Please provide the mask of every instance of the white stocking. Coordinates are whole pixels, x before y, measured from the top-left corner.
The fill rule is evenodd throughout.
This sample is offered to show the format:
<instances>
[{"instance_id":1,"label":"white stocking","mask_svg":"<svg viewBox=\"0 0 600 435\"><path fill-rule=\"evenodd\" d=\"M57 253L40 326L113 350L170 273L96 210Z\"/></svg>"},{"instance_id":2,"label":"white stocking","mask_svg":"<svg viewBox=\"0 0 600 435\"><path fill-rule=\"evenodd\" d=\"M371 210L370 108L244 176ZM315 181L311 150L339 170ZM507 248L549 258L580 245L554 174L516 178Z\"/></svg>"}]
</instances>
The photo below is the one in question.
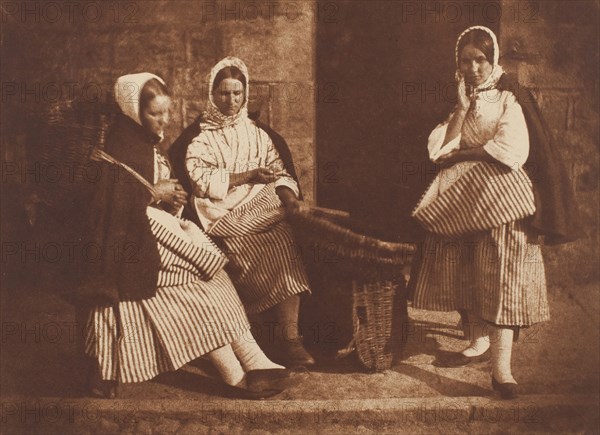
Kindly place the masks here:
<instances>
[{"instance_id":1,"label":"white stocking","mask_svg":"<svg viewBox=\"0 0 600 435\"><path fill-rule=\"evenodd\" d=\"M488 336L489 329L485 322L477 316L470 312L469 312L467 317L468 319L468 326L470 331L471 339L470 345L461 352L468 357L473 357L478 356L486 352L490 346L490 340Z\"/></svg>"},{"instance_id":2,"label":"white stocking","mask_svg":"<svg viewBox=\"0 0 600 435\"><path fill-rule=\"evenodd\" d=\"M492 374L496 381L500 383L516 383L516 382L511 373L511 358L514 332L513 329L491 326L489 326L492 356Z\"/></svg>"},{"instance_id":3,"label":"white stocking","mask_svg":"<svg viewBox=\"0 0 600 435\"><path fill-rule=\"evenodd\" d=\"M239 361L233 351L231 345L227 345L217 349L208 353L207 356L219 372L224 382L230 385L237 386L242 386L244 379L245 373Z\"/></svg>"},{"instance_id":4,"label":"white stocking","mask_svg":"<svg viewBox=\"0 0 600 435\"><path fill-rule=\"evenodd\" d=\"M251 370L256 370L282 368L284 367L273 362L266 356L256 342L250 331L249 331L238 338L238 339L231 343L231 346L235 355L239 360L244 370L247 372Z\"/></svg>"}]
</instances>

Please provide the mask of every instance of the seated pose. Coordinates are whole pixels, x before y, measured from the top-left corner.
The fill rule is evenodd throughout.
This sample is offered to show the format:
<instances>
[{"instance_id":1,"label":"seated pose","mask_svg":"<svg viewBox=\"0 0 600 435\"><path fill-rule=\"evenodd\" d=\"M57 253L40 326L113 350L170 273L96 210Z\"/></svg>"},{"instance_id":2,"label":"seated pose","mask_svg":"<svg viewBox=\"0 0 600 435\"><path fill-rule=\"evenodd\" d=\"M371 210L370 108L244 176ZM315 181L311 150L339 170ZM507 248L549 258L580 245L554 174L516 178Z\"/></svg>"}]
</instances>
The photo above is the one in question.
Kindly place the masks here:
<instances>
[{"instance_id":1,"label":"seated pose","mask_svg":"<svg viewBox=\"0 0 600 435\"><path fill-rule=\"evenodd\" d=\"M90 210L89 236L100 255L85 265L85 275L76 295L81 304L89 308L89 318L86 325L85 350L94 362L89 386L93 394L106 397L115 397L117 382L142 382L167 371L172 371L205 354L219 371L224 382L241 397L261 398L280 392L281 380L288 377L288 372L265 356L252 337L246 313L233 285L223 268L227 260L201 229L191 222L176 217L164 210L177 211L186 201L185 191L177 181L169 178L169 166L157 148L169 119L171 100L162 79L149 73L120 76L115 86L115 97L121 112L107 137L105 153L132 169L134 173L114 164L103 163Z\"/></svg>"},{"instance_id":2,"label":"seated pose","mask_svg":"<svg viewBox=\"0 0 600 435\"><path fill-rule=\"evenodd\" d=\"M511 371L511 352L515 331L549 319L545 272L541 249L543 235L547 244L571 240L576 216L569 182L549 139L548 132L532 97L513 86L498 64L499 50L495 35L488 28L477 26L465 30L458 39L456 48L458 103L448 120L436 127L429 137L428 146L431 159L441 164L442 169L417 206L414 215L427 231L418 271L412 278L414 307L427 310L464 312L471 330L469 347L445 360L442 365L456 367L487 358L491 346L492 386L505 398L517 397L517 384Z\"/></svg>"},{"instance_id":3,"label":"seated pose","mask_svg":"<svg viewBox=\"0 0 600 435\"><path fill-rule=\"evenodd\" d=\"M227 57L219 62L212 70L210 76L208 106L200 118L189 127L173 146L174 151L181 154L172 160L184 162L193 195L192 204L203 227L211 237L224 246L230 262L228 271L249 315L269 310L277 318L275 359L287 366L309 366L315 364L312 356L304 349L298 329L298 318L301 293L309 291L306 274L298 257L291 229L284 217L299 208L299 189L287 147L282 138L248 117L248 100L249 76L246 66L239 58Z\"/></svg>"}]
</instances>

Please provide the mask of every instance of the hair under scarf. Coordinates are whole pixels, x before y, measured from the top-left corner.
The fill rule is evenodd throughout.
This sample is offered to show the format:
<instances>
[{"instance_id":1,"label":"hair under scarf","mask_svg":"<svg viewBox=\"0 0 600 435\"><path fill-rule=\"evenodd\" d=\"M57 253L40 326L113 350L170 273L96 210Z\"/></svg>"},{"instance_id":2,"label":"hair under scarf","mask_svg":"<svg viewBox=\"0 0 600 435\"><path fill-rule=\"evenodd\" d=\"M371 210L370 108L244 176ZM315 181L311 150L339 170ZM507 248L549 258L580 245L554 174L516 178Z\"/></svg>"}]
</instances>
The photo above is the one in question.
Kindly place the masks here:
<instances>
[{"instance_id":1,"label":"hair under scarf","mask_svg":"<svg viewBox=\"0 0 600 435\"><path fill-rule=\"evenodd\" d=\"M154 74L146 72L138 73L125 75L118 78L115 84L114 91L115 99L119 107L124 114L140 125L142 125L140 117L140 95L144 85L150 80L154 78L166 86L166 84L162 78Z\"/></svg>"},{"instance_id":2,"label":"hair under scarf","mask_svg":"<svg viewBox=\"0 0 600 435\"><path fill-rule=\"evenodd\" d=\"M207 108L203 113L201 118L200 125L202 130L214 130L233 125L242 120L248 117L248 100L250 79L247 67L243 61L236 57L228 56L217 63L211 70L208 83L209 87L209 100ZM213 84L218 73L224 68L232 66L238 68L244 76L246 80L245 93L244 102L240 110L237 114L229 116L223 114L217 107L214 101L213 90Z\"/></svg>"},{"instance_id":3,"label":"hair under scarf","mask_svg":"<svg viewBox=\"0 0 600 435\"><path fill-rule=\"evenodd\" d=\"M463 31L458 38L455 47L455 59L457 70L455 76L457 83L464 79L460 70L460 53L458 52L460 43L463 37L474 30L480 30L486 32L490 37L493 43L493 68L488 78L474 89L476 93L486 90L495 88L499 79L505 72L499 64L499 47L496 36L492 30L484 26L472 26Z\"/></svg>"}]
</instances>

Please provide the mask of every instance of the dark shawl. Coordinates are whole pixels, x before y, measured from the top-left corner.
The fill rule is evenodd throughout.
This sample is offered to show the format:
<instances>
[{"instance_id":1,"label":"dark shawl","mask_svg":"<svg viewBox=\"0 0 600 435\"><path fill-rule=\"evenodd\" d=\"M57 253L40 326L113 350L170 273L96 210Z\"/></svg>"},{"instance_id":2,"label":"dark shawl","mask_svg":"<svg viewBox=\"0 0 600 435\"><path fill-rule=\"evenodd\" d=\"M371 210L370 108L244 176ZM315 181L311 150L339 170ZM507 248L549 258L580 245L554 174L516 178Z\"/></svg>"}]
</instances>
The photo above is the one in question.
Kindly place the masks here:
<instances>
[{"instance_id":1,"label":"dark shawl","mask_svg":"<svg viewBox=\"0 0 600 435\"><path fill-rule=\"evenodd\" d=\"M192 140L201 133L200 123L201 117L198 117L193 123L189 125L175 141L170 148L169 153L174 178L177 178L185 190L189 195L193 195L193 188L187 170L185 161L188 147ZM266 125L255 119L255 116L249 115L256 125L267 133L273 142L274 146L283 162L285 168L298 184L300 190L300 185L294 165L291 152L287 143L283 137ZM183 217L191 220L200 225L199 219L189 203L185 206Z\"/></svg>"},{"instance_id":2,"label":"dark shawl","mask_svg":"<svg viewBox=\"0 0 600 435\"><path fill-rule=\"evenodd\" d=\"M529 156L524 168L532 180L536 206L536 212L531 221L532 227L540 234L545 236L545 244L552 245L566 243L577 239L580 235L579 218L571 181L563 160L552 137L548 126L532 93L527 89L523 87L511 76L504 74L498 82L498 89L512 91L522 108L529 132L530 146Z\"/></svg>"},{"instance_id":3,"label":"dark shawl","mask_svg":"<svg viewBox=\"0 0 600 435\"><path fill-rule=\"evenodd\" d=\"M113 305L121 301L143 300L153 297L156 293L160 260L157 244L151 230L146 214L146 208L151 200L151 195L144 186L125 171L103 162L98 164L99 175L89 210L89 226L87 243L93 243L99 250L98 258L86 260L83 266L83 279L74 296L80 305ZM152 183L154 170L154 157L153 144L157 142L158 137L150 134L142 127L125 115L120 114L107 137L105 151L118 160L130 166Z\"/></svg>"}]
</instances>

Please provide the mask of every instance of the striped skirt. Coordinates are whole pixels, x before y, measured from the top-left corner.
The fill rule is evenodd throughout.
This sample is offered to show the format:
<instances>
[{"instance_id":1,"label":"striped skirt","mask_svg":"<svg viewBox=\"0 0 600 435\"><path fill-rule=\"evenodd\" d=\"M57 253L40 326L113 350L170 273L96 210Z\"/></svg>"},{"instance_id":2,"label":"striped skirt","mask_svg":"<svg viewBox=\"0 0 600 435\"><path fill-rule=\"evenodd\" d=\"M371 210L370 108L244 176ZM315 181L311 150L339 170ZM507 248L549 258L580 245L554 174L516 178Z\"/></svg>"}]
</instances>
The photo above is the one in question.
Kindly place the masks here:
<instances>
[{"instance_id":1,"label":"striped skirt","mask_svg":"<svg viewBox=\"0 0 600 435\"><path fill-rule=\"evenodd\" d=\"M526 326L548 320L549 316L545 272L540 245L536 243L534 236L528 234L526 222L519 221L506 224L487 232L451 241L433 234L428 234L421 250L420 266L414 282L413 308L441 311L469 310L484 320L499 325Z\"/></svg>"},{"instance_id":2,"label":"striped skirt","mask_svg":"<svg viewBox=\"0 0 600 435\"><path fill-rule=\"evenodd\" d=\"M159 221L149 217L152 229L157 241L161 258L161 270L159 274L159 286L155 296L147 300L121 302L115 307L97 307L91 311L86 327L85 347L86 353L98 360L102 378L122 382L139 382L149 380L161 373L176 370L185 364L213 350L231 343L249 330L249 324L242 304L229 277L222 267L226 261L216 247L205 237L205 244L193 243L172 231ZM202 231L195 227L196 236Z\"/></svg>"},{"instance_id":3,"label":"striped skirt","mask_svg":"<svg viewBox=\"0 0 600 435\"><path fill-rule=\"evenodd\" d=\"M253 199L228 213L211 228L209 234L223 243L229 262L227 270L248 313L258 313L274 306L293 295L310 291L305 270L289 224L285 220L285 214L280 200L276 193L273 183L265 186Z\"/></svg>"},{"instance_id":4,"label":"striped skirt","mask_svg":"<svg viewBox=\"0 0 600 435\"><path fill-rule=\"evenodd\" d=\"M435 193L435 181L413 214L428 231L418 259L419 267L411 281L413 292L413 304L415 308L439 311L469 310L483 319L494 324L512 326L527 326L549 319L545 270L538 237L529 230L526 217L535 211L531 183L524 173L492 164L476 164L442 193Z\"/></svg>"}]
</instances>

